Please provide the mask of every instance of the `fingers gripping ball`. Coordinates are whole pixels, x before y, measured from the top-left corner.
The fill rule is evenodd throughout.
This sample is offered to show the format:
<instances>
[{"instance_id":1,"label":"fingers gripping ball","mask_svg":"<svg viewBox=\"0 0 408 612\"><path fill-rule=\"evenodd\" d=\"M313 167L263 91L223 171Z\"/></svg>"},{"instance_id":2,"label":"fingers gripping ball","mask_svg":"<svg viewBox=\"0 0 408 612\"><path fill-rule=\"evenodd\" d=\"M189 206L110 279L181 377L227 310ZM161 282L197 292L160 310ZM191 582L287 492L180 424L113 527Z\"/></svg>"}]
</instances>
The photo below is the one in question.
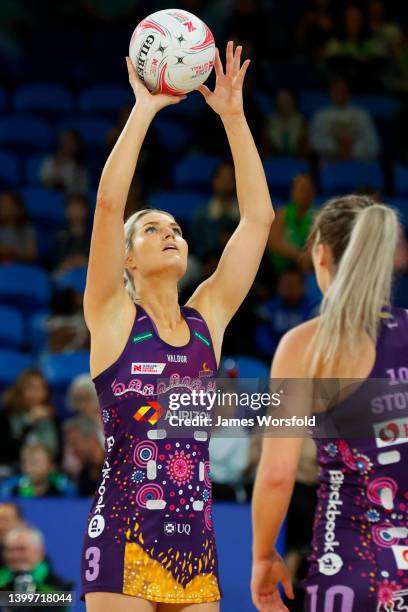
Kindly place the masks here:
<instances>
[{"instance_id":1,"label":"fingers gripping ball","mask_svg":"<svg viewBox=\"0 0 408 612\"><path fill-rule=\"evenodd\" d=\"M214 65L215 53L215 45L213 36L208 26L195 16L187 11L176 9L166 9L152 14L139 23L132 36L129 49L129 55L139 77L151 91L174 95L179 95L196 89L207 79Z\"/></svg>"}]
</instances>

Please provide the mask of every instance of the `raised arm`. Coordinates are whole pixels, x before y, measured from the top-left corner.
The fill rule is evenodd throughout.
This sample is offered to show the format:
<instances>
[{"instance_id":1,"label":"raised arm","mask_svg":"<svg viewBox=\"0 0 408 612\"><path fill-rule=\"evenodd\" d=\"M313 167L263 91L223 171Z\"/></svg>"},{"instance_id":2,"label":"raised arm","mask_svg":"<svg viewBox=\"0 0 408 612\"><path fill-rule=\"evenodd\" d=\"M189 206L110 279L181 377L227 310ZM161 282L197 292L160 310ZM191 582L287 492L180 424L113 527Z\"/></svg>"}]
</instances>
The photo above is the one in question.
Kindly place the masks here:
<instances>
[{"instance_id":1,"label":"raised arm","mask_svg":"<svg viewBox=\"0 0 408 612\"><path fill-rule=\"evenodd\" d=\"M123 275L125 260L124 211L130 186L135 170L142 144L149 126L158 110L170 104L177 103L184 98L164 95L152 95L138 78L129 58L127 58L129 80L136 97L136 101L128 120L103 169L98 189L90 251L84 305L85 316L88 326L92 326L94 321L98 319L101 313L113 303L129 300L123 281Z\"/></svg>"},{"instance_id":2,"label":"raised arm","mask_svg":"<svg viewBox=\"0 0 408 612\"><path fill-rule=\"evenodd\" d=\"M227 46L226 69L225 73L217 50L215 66L216 76L216 86L213 93L205 86L199 87L208 104L219 114L225 129L234 161L240 216L240 222L225 248L217 268L213 275L201 284L192 297L189 303L196 305L213 320L217 320L217 329L222 334L226 326L246 296L255 278L267 241L274 214L262 163L245 117L243 108L242 91L245 74L250 62L246 60L240 67L240 61L242 48L238 47L233 53L233 43L229 42Z\"/></svg>"}]
</instances>

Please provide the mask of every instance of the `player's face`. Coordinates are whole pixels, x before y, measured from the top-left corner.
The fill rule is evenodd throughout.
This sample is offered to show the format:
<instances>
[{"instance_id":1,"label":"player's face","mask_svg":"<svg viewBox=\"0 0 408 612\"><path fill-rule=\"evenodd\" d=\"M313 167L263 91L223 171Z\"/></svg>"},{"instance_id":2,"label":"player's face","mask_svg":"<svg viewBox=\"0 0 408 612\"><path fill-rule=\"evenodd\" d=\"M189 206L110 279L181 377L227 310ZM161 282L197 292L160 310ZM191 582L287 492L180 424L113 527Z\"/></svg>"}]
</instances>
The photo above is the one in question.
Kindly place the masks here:
<instances>
[{"instance_id":1,"label":"player's face","mask_svg":"<svg viewBox=\"0 0 408 612\"><path fill-rule=\"evenodd\" d=\"M127 268L137 275L148 276L164 272L178 279L182 277L186 270L187 264L188 247L178 223L172 217L162 213L152 212L144 215L137 221L133 236L133 249L127 259Z\"/></svg>"}]
</instances>

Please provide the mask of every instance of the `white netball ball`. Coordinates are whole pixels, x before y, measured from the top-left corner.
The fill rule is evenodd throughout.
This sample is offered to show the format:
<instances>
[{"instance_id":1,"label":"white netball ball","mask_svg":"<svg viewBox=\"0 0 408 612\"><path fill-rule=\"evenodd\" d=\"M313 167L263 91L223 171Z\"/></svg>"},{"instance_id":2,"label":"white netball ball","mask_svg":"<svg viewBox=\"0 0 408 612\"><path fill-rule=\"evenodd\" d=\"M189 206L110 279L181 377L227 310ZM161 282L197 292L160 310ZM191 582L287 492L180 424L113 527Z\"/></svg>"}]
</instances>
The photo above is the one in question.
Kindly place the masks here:
<instances>
[{"instance_id":1,"label":"white netball ball","mask_svg":"<svg viewBox=\"0 0 408 612\"><path fill-rule=\"evenodd\" d=\"M140 79L145 83L149 90L174 95L178 95L192 91L205 81L213 68L215 55L215 45L213 36L207 25L196 16L184 10L178 9L166 9L154 13L139 23L132 36L129 49L129 55Z\"/></svg>"}]
</instances>

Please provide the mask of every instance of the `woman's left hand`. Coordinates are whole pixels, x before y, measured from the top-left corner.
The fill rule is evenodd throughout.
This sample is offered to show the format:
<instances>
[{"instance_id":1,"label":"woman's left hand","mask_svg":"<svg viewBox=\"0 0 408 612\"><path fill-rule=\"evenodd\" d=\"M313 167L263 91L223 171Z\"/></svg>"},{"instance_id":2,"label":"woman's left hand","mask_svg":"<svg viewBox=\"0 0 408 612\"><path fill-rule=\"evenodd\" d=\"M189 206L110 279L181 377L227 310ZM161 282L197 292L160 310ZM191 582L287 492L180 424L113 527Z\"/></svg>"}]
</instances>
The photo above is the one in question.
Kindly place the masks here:
<instances>
[{"instance_id":1,"label":"woman's left hand","mask_svg":"<svg viewBox=\"0 0 408 612\"><path fill-rule=\"evenodd\" d=\"M242 117L244 113L243 108L243 97L242 93L244 78L247 70L250 63L250 59L245 60L241 66L241 57L242 47L238 46L234 53L233 46L233 42L229 41L227 45L226 56L226 69L225 74L218 49L216 49L215 65L216 81L216 85L213 93L206 85L201 85L198 89L203 95L206 101L209 105L222 119Z\"/></svg>"},{"instance_id":2,"label":"woman's left hand","mask_svg":"<svg viewBox=\"0 0 408 612\"><path fill-rule=\"evenodd\" d=\"M255 559L252 566L251 587L252 599L255 606L260 612L288 612L288 609L282 601L277 584L281 583L287 597L293 600L294 596L291 581L288 570L284 562L278 553L275 550L269 559Z\"/></svg>"}]
</instances>

